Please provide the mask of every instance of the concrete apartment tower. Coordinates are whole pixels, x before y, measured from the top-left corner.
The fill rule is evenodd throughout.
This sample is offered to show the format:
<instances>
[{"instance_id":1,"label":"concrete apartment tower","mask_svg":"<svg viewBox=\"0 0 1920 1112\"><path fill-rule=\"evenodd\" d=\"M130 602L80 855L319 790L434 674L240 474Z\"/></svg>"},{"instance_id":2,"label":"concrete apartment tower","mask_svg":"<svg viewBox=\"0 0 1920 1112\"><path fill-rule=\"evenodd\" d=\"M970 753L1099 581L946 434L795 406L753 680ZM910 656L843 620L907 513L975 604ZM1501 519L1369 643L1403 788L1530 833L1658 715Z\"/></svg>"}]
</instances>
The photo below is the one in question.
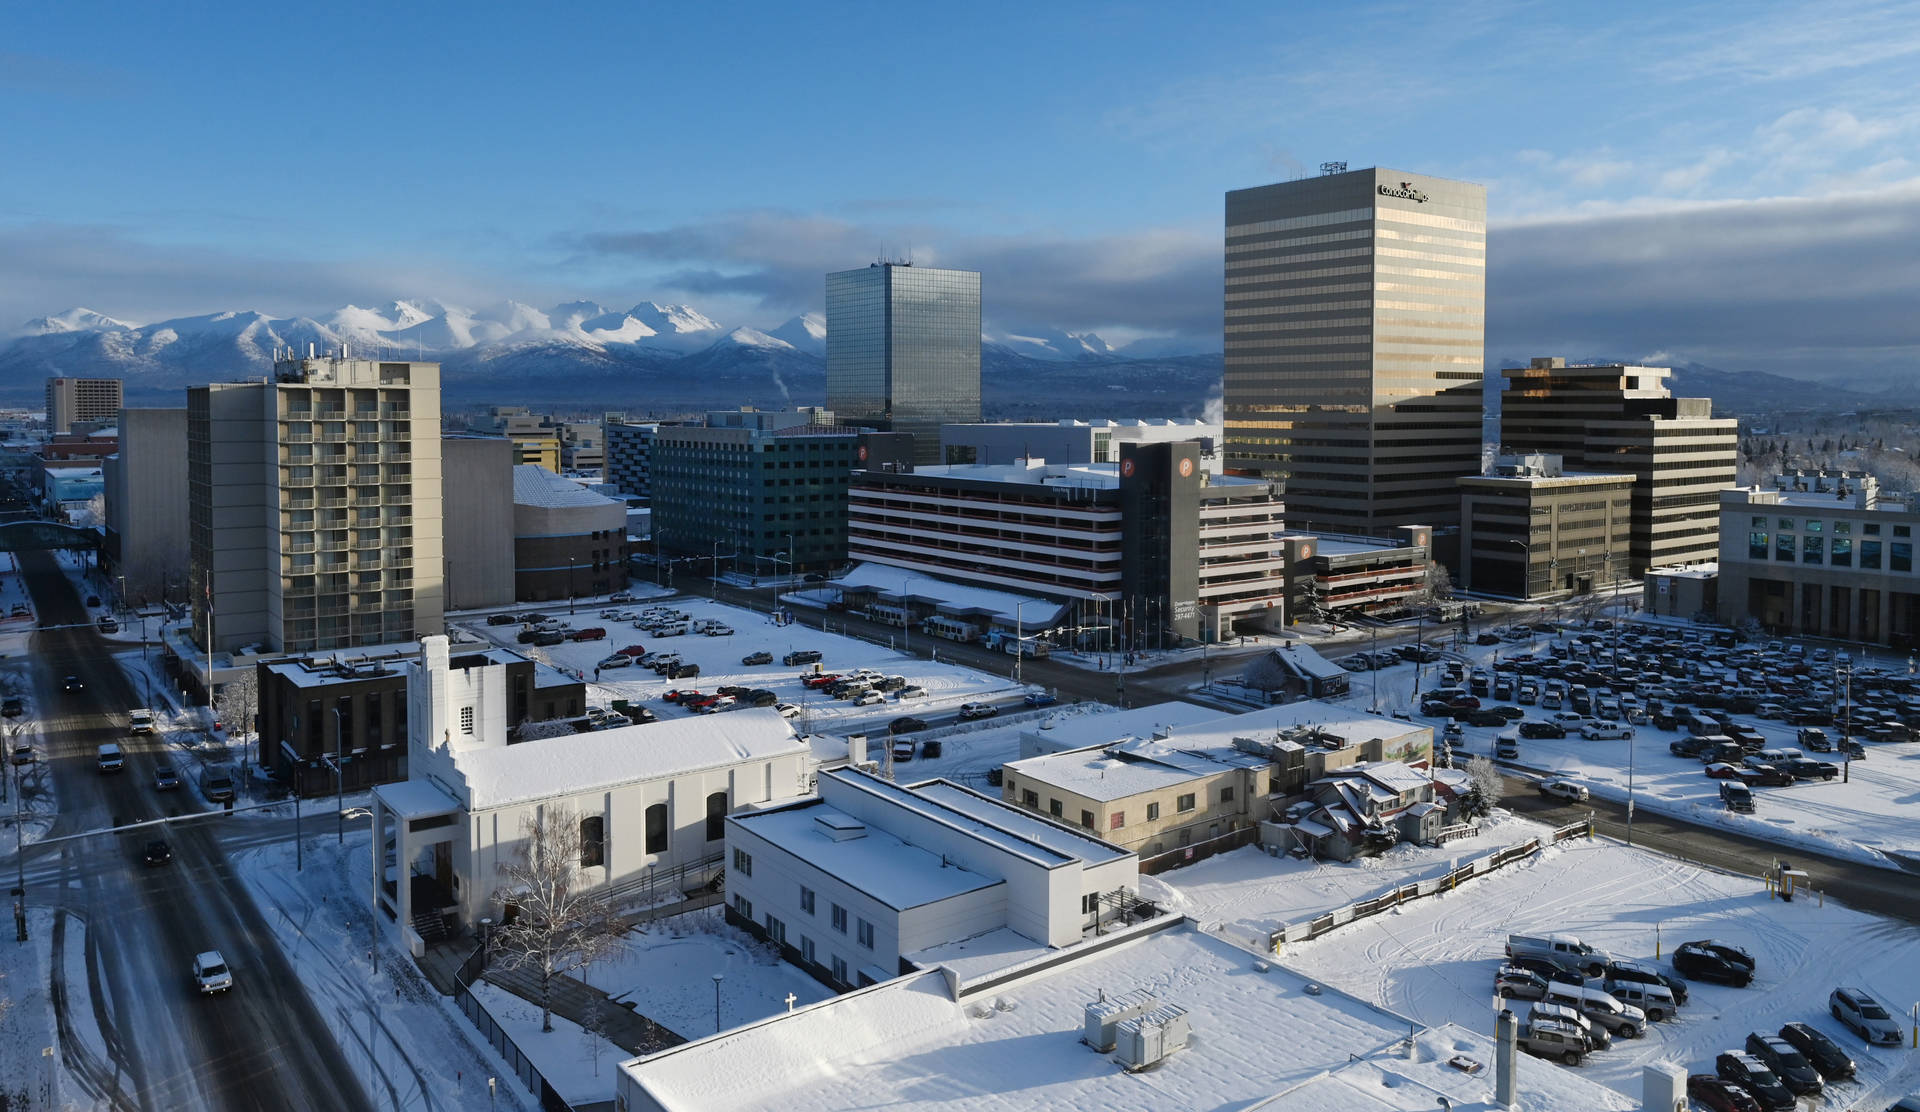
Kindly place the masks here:
<instances>
[{"instance_id":1,"label":"concrete apartment tower","mask_svg":"<svg viewBox=\"0 0 1920 1112\"><path fill-rule=\"evenodd\" d=\"M188 390L188 528L194 636L200 647L224 653L255 644L270 652L297 652L407 642L444 630L444 588L439 364L377 361L333 356L277 359L268 381L199 386Z\"/></svg>"},{"instance_id":2,"label":"concrete apartment tower","mask_svg":"<svg viewBox=\"0 0 1920 1112\"><path fill-rule=\"evenodd\" d=\"M123 383L121 379L52 377L46 380L46 415L50 433L61 435L71 432L75 422L100 422L110 424L116 421L123 402Z\"/></svg>"},{"instance_id":3,"label":"concrete apartment tower","mask_svg":"<svg viewBox=\"0 0 1920 1112\"><path fill-rule=\"evenodd\" d=\"M1378 536L1408 522L1447 527L1460 519L1455 478L1480 471L1486 251L1484 186L1373 167L1226 193L1224 429L1228 467L1283 479L1291 527Z\"/></svg>"},{"instance_id":4,"label":"concrete apartment tower","mask_svg":"<svg viewBox=\"0 0 1920 1112\"><path fill-rule=\"evenodd\" d=\"M980 421L980 274L880 261L862 269L830 273L826 279L827 331L827 405L844 424L913 433L916 464L939 464L941 425Z\"/></svg>"},{"instance_id":5,"label":"concrete apartment tower","mask_svg":"<svg viewBox=\"0 0 1920 1112\"><path fill-rule=\"evenodd\" d=\"M1564 358L1534 358L1528 367L1506 369L1501 405L1500 439L1503 452L1560 454L1568 470L1633 475L1631 538L1626 575L1638 579L1650 569L1717 560L1721 491L1737 481L1738 420L1713 417L1710 398L1673 398L1667 383L1671 368L1624 365L1568 365Z\"/></svg>"}]
</instances>

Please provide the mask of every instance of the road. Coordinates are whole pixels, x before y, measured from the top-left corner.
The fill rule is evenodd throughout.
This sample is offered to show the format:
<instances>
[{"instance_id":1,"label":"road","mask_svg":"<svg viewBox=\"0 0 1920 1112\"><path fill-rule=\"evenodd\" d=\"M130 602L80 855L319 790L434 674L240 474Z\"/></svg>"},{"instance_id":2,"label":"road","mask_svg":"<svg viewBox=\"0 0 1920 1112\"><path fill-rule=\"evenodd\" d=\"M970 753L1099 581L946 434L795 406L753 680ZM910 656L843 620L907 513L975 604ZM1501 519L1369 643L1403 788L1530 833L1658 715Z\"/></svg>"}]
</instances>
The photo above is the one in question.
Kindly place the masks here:
<instances>
[{"instance_id":1,"label":"road","mask_svg":"<svg viewBox=\"0 0 1920 1112\"><path fill-rule=\"evenodd\" d=\"M126 736L125 713L138 698L50 554L22 553L19 564L43 625L33 642L33 699L61 808L50 838L103 831L29 852L35 878L53 877L58 886L29 881L29 903L54 906L85 922L87 984L66 981L61 950L80 944L75 930L56 932L52 988L64 1064L100 1107L157 1112L182 1108L355 1110L371 1108L329 1029L297 980L247 891L234 876L207 820L113 833L114 826L197 812L191 784L169 794L151 790L160 742ZM208 948L221 950L235 974L236 988L222 996L201 999L189 976L192 955ZM126 749L125 772L98 773L95 747L110 740ZM148 868L139 859L148 837L166 837L175 855L171 865ZM75 1008L80 993L90 997L101 1028L98 1039L75 1027L86 1014ZM67 675L79 677L81 689L64 690Z\"/></svg>"}]
</instances>

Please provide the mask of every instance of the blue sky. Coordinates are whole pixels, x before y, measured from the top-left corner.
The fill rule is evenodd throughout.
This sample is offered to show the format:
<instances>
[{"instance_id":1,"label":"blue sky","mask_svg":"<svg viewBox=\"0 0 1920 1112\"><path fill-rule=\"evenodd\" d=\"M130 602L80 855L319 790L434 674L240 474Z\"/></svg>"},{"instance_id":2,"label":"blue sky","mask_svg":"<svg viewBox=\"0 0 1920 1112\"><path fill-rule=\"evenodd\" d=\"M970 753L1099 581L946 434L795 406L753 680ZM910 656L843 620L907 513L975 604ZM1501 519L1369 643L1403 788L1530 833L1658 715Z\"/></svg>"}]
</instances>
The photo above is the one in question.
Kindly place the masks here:
<instances>
[{"instance_id":1,"label":"blue sky","mask_svg":"<svg viewBox=\"0 0 1920 1112\"><path fill-rule=\"evenodd\" d=\"M1218 348L1221 193L1300 174L1331 158L1485 182L1492 221L1490 356L1552 349L1777 369L1836 360L1874 371L1911 362L1920 278L1920 3L1392 3L640 5L13 5L0 54L0 328L78 303L135 321L232 307L295 315L394 299L689 301L723 322L768 325L820 304L821 273L889 254L983 270L990 329L1175 335ZM1793 335L1749 336L1792 305Z\"/></svg>"}]
</instances>

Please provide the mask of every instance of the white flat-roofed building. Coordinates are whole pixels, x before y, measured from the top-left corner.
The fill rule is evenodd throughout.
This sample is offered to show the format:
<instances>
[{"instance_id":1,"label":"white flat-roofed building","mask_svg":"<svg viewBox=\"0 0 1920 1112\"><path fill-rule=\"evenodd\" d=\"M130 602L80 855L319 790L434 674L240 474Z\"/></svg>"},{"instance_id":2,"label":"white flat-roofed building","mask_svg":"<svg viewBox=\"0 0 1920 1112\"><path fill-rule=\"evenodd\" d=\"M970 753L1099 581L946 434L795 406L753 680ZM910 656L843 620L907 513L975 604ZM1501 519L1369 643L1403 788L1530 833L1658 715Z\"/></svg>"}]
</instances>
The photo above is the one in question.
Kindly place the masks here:
<instances>
[{"instance_id":1,"label":"white flat-roofed building","mask_svg":"<svg viewBox=\"0 0 1920 1112\"><path fill-rule=\"evenodd\" d=\"M617 890L639 889L653 873L666 878L692 871L717 872L728 814L741 807L798 797L807 790L812 750L775 710L762 709L512 742L508 727L508 667L482 653L451 658L444 637L422 640L422 660L410 670L408 780L375 788L372 806L376 844L390 848L391 866L374 884L374 903L400 923L401 937L416 952L439 929L460 929L501 911L493 899L501 865L512 861L522 846L526 821L547 808L565 808L579 818L588 881Z\"/></svg>"},{"instance_id":2,"label":"white flat-roofed building","mask_svg":"<svg viewBox=\"0 0 1920 1112\"><path fill-rule=\"evenodd\" d=\"M622 1064L615 1098L625 1112L821 1112L885 1108L892 1112L1055 1112L1060 1109L1141 1112L1260 1109L1264 1112L1422 1112L1451 1106L1459 1112L1493 1110L1496 1049L1487 1037L1452 1025L1426 1029L1390 1011L1305 978L1174 920L1133 927L1134 936L1069 958L959 976L954 965L913 974ZM1521 1055L1515 1059L1517 1112L1617 1112L1637 1103L1571 1071ZM1085 1043L1094 1015L1176 1018L1192 1035L1144 1073L1122 1069L1123 1049ZM1118 1044L1131 1032L1123 1018L1111 1026Z\"/></svg>"},{"instance_id":3,"label":"white flat-roofed building","mask_svg":"<svg viewBox=\"0 0 1920 1112\"><path fill-rule=\"evenodd\" d=\"M1162 419L1062 419L1056 422L991 422L942 425L940 434L943 462L980 465L1007 464L1033 456L1064 464L1118 463L1120 444L1199 440L1207 446L1201 457L1201 467L1210 473L1218 470L1218 446L1222 435L1222 424L1199 418L1170 418Z\"/></svg>"},{"instance_id":4,"label":"white flat-roofed building","mask_svg":"<svg viewBox=\"0 0 1920 1112\"><path fill-rule=\"evenodd\" d=\"M1095 708L1101 704L1080 703L1023 728L1020 737L1020 756L1024 758L1124 740L1131 737L1166 737L1193 725L1218 719L1221 713L1216 709L1183 702L1170 702L1103 713L1091 712L1071 713L1082 708Z\"/></svg>"},{"instance_id":5,"label":"white flat-roofed building","mask_svg":"<svg viewBox=\"0 0 1920 1112\"><path fill-rule=\"evenodd\" d=\"M732 816L727 820L728 920L779 946L787 958L825 983L844 990L896 977L909 954L1001 929L1011 930L1040 950L1076 945L1102 921L1124 914L1139 881L1134 854L1017 810L991 798L941 780L901 787L860 771L842 770L820 775L817 798Z\"/></svg>"}]
</instances>

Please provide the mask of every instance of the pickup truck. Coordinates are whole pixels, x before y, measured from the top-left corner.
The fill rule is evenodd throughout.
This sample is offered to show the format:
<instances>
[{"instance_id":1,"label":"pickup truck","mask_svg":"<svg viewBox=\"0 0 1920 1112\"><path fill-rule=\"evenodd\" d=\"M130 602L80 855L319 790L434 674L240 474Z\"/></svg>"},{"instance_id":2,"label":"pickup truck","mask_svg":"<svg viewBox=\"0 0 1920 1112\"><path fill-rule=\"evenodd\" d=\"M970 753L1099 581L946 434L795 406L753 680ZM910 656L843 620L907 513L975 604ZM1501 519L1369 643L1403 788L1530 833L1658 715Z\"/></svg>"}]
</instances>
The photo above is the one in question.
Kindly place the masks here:
<instances>
[{"instance_id":1,"label":"pickup truck","mask_svg":"<svg viewBox=\"0 0 1920 1112\"><path fill-rule=\"evenodd\" d=\"M129 712L129 735L153 734L155 730L153 714L149 711L144 709L136 709Z\"/></svg>"},{"instance_id":2,"label":"pickup truck","mask_svg":"<svg viewBox=\"0 0 1920 1112\"><path fill-rule=\"evenodd\" d=\"M1578 938L1568 935L1531 936L1511 934L1506 944L1505 952L1508 957L1527 956L1544 958L1592 977L1601 976L1611 956L1605 952L1581 942Z\"/></svg>"}]
</instances>

